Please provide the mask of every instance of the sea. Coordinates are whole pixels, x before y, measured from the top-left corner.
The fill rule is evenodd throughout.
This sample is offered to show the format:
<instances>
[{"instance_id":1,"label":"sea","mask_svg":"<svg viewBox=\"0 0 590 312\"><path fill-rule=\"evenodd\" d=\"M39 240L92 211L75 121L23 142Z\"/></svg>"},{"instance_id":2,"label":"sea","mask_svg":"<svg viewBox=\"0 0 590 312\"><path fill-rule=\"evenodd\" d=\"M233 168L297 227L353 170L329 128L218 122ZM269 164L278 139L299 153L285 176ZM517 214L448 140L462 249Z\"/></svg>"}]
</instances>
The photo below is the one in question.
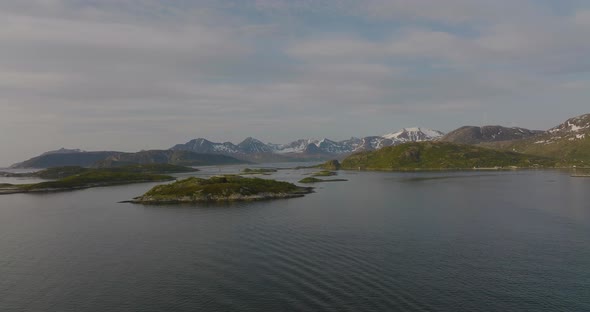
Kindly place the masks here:
<instances>
[{"instance_id":1,"label":"sea","mask_svg":"<svg viewBox=\"0 0 590 312\"><path fill-rule=\"evenodd\" d=\"M349 181L315 184L315 192L300 198L242 203L185 205L140 205L121 202L142 194L158 183L149 183L97 188L60 193L0 195L0 311L138 311L567 311L590 311L590 178L571 178L572 172L555 170L525 170L519 171L411 172L338 171L338 177ZM316 170L312 169L288 169L289 165L282 165L283 170L261 177L296 182ZM207 176L237 173L245 166L202 167L200 172L176 176ZM0 178L0 183L30 183L33 179ZM277 167L274 163L258 167Z\"/></svg>"}]
</instances>

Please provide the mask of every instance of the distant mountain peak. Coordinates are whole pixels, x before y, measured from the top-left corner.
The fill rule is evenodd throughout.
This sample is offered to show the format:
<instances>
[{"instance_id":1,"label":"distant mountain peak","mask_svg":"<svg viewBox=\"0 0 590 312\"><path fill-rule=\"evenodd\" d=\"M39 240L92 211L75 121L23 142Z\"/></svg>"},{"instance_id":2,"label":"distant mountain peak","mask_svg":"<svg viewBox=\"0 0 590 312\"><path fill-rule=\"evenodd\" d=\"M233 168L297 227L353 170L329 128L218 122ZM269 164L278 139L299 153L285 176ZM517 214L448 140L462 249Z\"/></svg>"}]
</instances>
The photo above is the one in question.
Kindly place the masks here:
<instances>
[{"instance_id":1,"label":"distant mountain peak","mask_svg":"<svg viewBox=\"0 0 590 312\"><path fill-rule=\"evenodd\" d=\"M590 131L590 114L586 114L571 118L567 120L563 123L555 127L548 130L549 133L555 133L562 132L560 133L575 132L583 132Z\"/></svg>"},{"instance_id":2,"label":"distant mountain peak","mask_svg":"<svg viewBox=\"0 0 590 312\"><path fill-rule=\"evenodd\" d=\"M543 145L558 143L562 141L578 141L590 137L590 114L584 114L567 120L563 123L546 131L544 135L539 138L534 144L545 144Z\"/></svg>"},{"instance_id":3,"label":"distant mountain peak","mask_svg":"<svg viewBox=\"0 0 590 312\"><path fill-rule=\"evenodd\" d=\"M264 144L263 142L255 138L251 137L247 137L240 143L237 145L242 144Z\"/></svg>"},{"instance_id":4,"label":"distant mountain peak","mask_svg":"<svg viewBox=\"0 0 590 312\"><path fill-rule=\"evenodd\" d=\"M463 144L474 144L523 139L530 138L543 133L543 131L526 129L517 127L506 127L495 125L490 125L481 127L475 126L463 126L448 133L439 139L442 141Z\"/></svg>"},{"instance_id":5,"label":"distant mountain peak","mask_svg":"<svg viewBox=\"0 0 590 312\"><path fill-rule=\"evenodd\" d=\"M403 128L396 132L383 135L381 137L388 139L401 141L406 142L410 141L414 142L419 141L426 141L438 139L444 135L444 133L439 131L427 128L413 127L408 128Z\"/></svg>"},{"instance_id":6,"label":"distant mountain peak","mask_svg":"<svg viewBox=\"0 0 590 312\"><path fill-rule=\"evenodd\" d=\"M46 152L42 154L41 155L61 154L78 153L83 153L86 151L79 149L67 149L62 147L61 149Z\"/></svg>"},{"instance_id":7,"label":"distant mountain peak","mask_svg":"<svg viewBox=\"0 0 590 312\"><path fill-rule=\"evenodd\" d=\"M287 144L281 144L265 143L253 137L248 137L236 145L230 142L220 143L211 142L204 139L198 139L192 140L184 144L178 144L171 148L174 150L187 150L200 153L211 153L235 155L237 157L248 158L247 155L254 155L273 154L278 157L289 156L298 159L304 158L308 155L315 159L319 157L329 158L361 151L372 150L379 149L383 147L408 142L434 140L443 135L442 132L426 128L405 128L397 132L387 135L389 137L375 136L360 138L352 137L348 140L336 141L327 138L317 139L313 138L307 139L299 139Z\"/></svg>"},{"instance_id":8,"label":"distant mountain peak","mask_svg":"<svg viewBox=\"0 0 590 312\"><path fill-rule=\"evenodd\" d=\"M240 152L245 153L272 153L273 149L266 144L259 140L252 137L248 137L236 146L238 147Z\"/></svg>"}]
</instances>

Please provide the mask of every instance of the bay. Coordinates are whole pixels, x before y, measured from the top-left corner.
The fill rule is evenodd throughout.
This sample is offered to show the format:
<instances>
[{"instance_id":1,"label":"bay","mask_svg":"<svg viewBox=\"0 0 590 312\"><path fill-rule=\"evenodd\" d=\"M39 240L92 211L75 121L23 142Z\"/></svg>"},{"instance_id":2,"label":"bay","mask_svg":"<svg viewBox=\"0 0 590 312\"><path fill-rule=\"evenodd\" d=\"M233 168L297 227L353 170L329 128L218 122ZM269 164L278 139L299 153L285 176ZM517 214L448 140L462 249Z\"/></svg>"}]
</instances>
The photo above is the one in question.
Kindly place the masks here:
<instances>
[{"instance_id":1,"label":"bay","mask_svg":"<svg viewBox=\"0 0 590 312\"><path fill-rule=\"evenodd\" d=\"M218 205L148 206L117 203L143 193L156 184L138 184L50 194L20 194L0 196L0 311L380 311L590 311L590 179L570 177L569 172L540 170L499 172L434 172L406 173L345 171L337 176L349 181L317 184L315 193L296 199ZM283 170L266 177L295 182L314 170ZM205 167L198 176L239 172L244 166Z\"/></svg>"}]
</instances>

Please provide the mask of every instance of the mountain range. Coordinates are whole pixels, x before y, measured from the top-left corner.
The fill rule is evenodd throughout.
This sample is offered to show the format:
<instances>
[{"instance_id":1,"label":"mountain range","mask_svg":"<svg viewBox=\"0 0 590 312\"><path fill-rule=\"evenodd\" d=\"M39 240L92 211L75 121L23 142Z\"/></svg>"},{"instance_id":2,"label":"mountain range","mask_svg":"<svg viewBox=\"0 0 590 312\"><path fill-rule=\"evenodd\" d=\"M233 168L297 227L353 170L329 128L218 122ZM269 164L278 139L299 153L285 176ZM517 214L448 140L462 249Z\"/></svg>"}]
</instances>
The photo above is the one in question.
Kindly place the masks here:
<instances>
[{"instance_id":1,"label":"mountain range","mask_svg":"<svg viewBox=\"0 0 590 312\"><path fill-rule=\"evenodd\" d=\"M230 142L218 143L202 138L194 139L186 143L175 145L168 150L154 150L131 153L112 151L88 152L77 149L63 149L47 152L23 162L12 165L11 168L43 168L72 165L87 167L99 167L118 166L131 163L166 163L180 165L215 165L236 163L253 162L257 163L268 162L319 161L334 158L340 159L352 153L377 149L406 142L435 140L444 134L439 131L421 128L405 128L399 131L381 136L370 136L362 138L352 138L341 141L335 141L328 139L299 139L287 144L264 143L257 139L249 137L236 145Z\"/></svg>"},{"instance_id":2,"label":"mountain range","mask_svg":"<svg viewBox=\"0 0 590 312\"><path fill-rule=\"evenodd\" d=\"M88 167L93 166L104 167L135 163L165 163L197 166L251 162L259 162L316 161L330 159L343 159L352 154L377 150L410 142L438 141L455 144L472 145L498 150L552 158L560 161L561 164L590 164L590 114L584 114L567 120L563 123L546 131L532 130L516 127L490 126L464 126L445 134L439 131L423 128L405 128L399 131L378 136L356 137L340 141L326 139L301 139L285 144L264 143L257 139L249 137L237 144L229 142L219 143L202 138L194 139L182 144L177 144L166 150L143 151L135 153L127 153L112 151L87 152L75 149L61 149L43 154L12 166L14 168L43 168L73 165Z\"/></svg>"},{"instance_id":3,"label":"mountain range","mask_svg":"<svg viewBox=\"0 0 590 312\"><path fill-rule=\"evenodd\" d=\"M216 143L203 138L194 139L186 143L173 146L170 150L182 150L200 153L208 153L228 155L245 160L253 161L257 159L270 158L287 161L305 159L320 160L328 158L339 158L357 152L374 150L407 142L412 142L436 140L444 135L441 131L422 128L405 128L399 131L379 136L371 136L360 138L353 137L349 139L340 141L334 141L326 138L322 139L299 139L287 144L281 144L265 143L252 137L248 137L237 145L230 142Z\"/></svg>"}]
</instances>

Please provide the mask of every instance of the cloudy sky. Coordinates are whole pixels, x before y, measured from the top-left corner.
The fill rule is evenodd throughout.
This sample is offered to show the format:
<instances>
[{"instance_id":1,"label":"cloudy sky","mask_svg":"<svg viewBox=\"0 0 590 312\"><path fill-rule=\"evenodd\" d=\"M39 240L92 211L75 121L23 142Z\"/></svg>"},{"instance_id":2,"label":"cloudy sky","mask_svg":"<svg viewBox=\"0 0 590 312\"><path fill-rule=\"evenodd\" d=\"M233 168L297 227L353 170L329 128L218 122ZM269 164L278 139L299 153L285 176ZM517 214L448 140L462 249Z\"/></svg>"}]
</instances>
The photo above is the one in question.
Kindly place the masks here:
<instances>
[{"instance_id":1,"label":"cloudy sky","mask_svg":"<svg viewBox=\"0 0 590 312\"><path fill-rule=\"evenodd\" d=\"M237 142L250 135L265 141L281 143L304 137L327 137L335 139L387 133L403 127L420 126L448 131L463 125L499 124L544 129L576 115L590 112L590 4L581 0L155 0L1 0L0 11L0 166L61 147L95 150L135 150L166 147L198 137Z\"/></svg>"}]
</instances>

